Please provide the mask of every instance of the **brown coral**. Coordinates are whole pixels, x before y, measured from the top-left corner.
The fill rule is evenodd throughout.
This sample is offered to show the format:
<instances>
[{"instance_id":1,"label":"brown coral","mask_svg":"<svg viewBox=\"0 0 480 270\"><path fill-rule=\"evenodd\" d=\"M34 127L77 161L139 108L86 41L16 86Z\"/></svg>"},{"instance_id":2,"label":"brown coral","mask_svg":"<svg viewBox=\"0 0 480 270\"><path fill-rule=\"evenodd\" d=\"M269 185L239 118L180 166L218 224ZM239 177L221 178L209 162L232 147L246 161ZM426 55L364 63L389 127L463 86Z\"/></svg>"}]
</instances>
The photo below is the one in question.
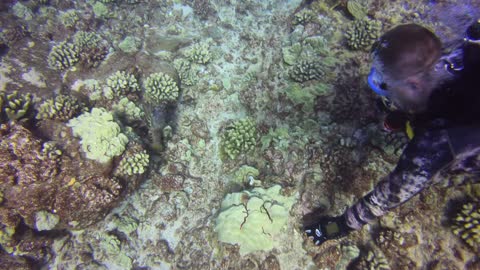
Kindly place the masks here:
<instances>
[{"instance_id":1,"label":"brown coral","mask_svg":"<svg viewBox=\"0 0 480 270\"><path fill-rule=\"evenodd\" d=\"M107 211L113 207L120 196L123 185L114 179L101 173L104 168L100 170L95 168L93 163L82 160L78 150L55 151L58 155L53 158L45 153L44 148L53 142L44 143L23 126L13 123L0 126L0 164L5 165L0 167L0 190L3 190L4 200L0 207L2 212L19 217L29 228L35 228L35 214L39 211L44 210L59 216L60 220L55 228L80 227L85 227L99 220ZM58 150L63 147L65 142L57 141ZM69 137L67 132L63 130L62 134L67 138Z\"/></svg>"}]
</instances>

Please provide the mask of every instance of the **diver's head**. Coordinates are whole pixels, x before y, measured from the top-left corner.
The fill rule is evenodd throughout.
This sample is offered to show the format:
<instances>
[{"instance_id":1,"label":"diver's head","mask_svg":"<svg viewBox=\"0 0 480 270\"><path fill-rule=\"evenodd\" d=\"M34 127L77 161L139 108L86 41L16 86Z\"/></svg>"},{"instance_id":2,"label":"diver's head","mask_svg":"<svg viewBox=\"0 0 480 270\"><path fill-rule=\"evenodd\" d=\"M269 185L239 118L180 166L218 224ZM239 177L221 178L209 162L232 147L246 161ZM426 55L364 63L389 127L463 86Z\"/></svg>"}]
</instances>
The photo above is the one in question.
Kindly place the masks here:
<instances>
[{"instance_id":1,"label":"diver's head","mask_svg":"<svg viewBox=\"0 0 480 270\"><path fill-rule=\"evenodd\" d=\"M372 49L373 61L373 66L369 78L369 83L373 90L379 94L388 98L395 107L402 111L414 113L424 112L427 108L429 99L432 92L448 76L443 68L437 68L442 55L442 46L440 40L429 30L419 25L413 24L406 24L395 27L383 35L376 43Z\"/></svg>"}]
</instances>

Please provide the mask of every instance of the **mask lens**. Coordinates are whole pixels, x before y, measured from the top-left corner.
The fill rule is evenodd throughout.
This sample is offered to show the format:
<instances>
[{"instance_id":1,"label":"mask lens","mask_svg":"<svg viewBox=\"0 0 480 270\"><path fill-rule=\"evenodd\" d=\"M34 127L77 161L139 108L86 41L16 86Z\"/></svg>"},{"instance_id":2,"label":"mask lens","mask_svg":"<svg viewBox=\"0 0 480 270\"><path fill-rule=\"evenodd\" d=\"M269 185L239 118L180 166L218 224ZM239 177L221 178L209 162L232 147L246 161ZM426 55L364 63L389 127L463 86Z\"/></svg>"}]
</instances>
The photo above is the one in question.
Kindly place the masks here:
<instances>
[{"instance_id":1,"label":"mask lens","mask_svg":"<svg viewBox=\"0 0 480 270\"><path fill-rule=\"evenodd\" d=\"M371 89L377 94L381 96L388 96L387 86L383 81L380 73L377 72L375 68L372 68L368 77L368 83Z\"/></svg>"}]
</instances>

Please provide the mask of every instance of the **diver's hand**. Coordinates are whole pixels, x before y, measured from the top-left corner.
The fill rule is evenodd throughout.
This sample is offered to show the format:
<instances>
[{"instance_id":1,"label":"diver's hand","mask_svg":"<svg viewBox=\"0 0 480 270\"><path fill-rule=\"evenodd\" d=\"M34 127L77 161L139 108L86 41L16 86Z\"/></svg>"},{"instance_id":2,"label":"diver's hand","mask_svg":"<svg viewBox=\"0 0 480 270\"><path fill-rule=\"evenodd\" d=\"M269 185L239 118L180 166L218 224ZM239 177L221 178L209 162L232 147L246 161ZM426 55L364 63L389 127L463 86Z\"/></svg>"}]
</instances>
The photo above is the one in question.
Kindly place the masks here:
<instances>
[{"instance_id":1,"label":"diver's hand","mask_svg":"<svg viewBox=\"0 0 480 270\"><path fill-rule=\"evenodd\" d=\"M320 245L326 241L333 239L337 239L346 236L352 229L346 225L345 217L343 216L332 217L328 216L321 217L319 221L313 225L307 226L304 229L305 234L311 239L315 245Z\"/></svg>"}]
</instances>

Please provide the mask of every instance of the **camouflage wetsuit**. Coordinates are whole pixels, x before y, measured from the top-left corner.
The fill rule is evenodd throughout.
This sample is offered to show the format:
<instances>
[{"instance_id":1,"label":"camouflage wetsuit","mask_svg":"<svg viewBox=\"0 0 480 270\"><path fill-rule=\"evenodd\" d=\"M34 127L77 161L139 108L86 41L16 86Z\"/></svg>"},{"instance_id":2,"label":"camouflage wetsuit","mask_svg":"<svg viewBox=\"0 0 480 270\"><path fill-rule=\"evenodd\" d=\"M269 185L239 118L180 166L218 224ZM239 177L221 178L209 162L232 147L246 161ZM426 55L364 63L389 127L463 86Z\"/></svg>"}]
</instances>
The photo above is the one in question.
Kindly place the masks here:
<instances>
[{"instance_id":1,"label":"camouflage wetsuit","mask_svg":"<svg viewBox=\"0 0 480 270\"><path fill-rule=\"evenodd\" d=\"M409 142L393 172L379 182L374 189L346 211L345 215L347 226L353 229L359 229L365 224L384 214L389 210L405 202L428 186L441 180L451 180L455 176L460 180L460 184L468 182L480 182L480 60L480 47L471 49L467 47L464 51L465 58L471 62L466 62L464 71L459 75L458 79L440 89L427 119L432 119L427 121L423 120L419 128L415 129L415 137Z\"/></svg>"}]
</instances>

